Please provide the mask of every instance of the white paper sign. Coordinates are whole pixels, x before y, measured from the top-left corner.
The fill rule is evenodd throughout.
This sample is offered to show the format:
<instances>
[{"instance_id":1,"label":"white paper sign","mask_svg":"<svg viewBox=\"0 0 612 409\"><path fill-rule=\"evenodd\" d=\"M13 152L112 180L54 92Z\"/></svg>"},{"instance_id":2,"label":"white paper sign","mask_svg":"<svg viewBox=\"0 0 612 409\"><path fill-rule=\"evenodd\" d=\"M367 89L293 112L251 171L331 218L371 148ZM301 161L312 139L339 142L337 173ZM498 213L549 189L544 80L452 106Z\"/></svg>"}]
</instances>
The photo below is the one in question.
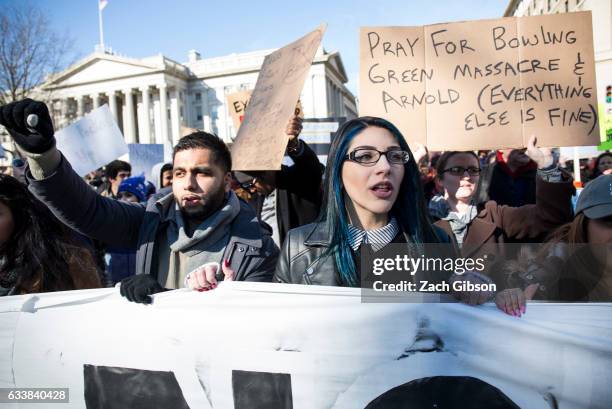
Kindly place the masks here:
<instances>
[{"instance_id":1,"label":"white paper sign","mask_svg":"<svg viewBox=\"0 0 612 409\"><path fill-rule=\"evenodd\" d=\"M128 149L122 134L113 117L106 103L101 107L92 111L76 122L56 133L57 147L63 154L77 173L82 176L128 153Z\"/></svg>"},{"instance_id":2,"label":"white paper sign","mask_svg":"<svg viewBox=\"0 0 612 409\"><path fill-rule=\"evenodd\" d=\"M201 293L184 289L155 294L152 305L132 304L120 296L117 288L5 297L0 297L0 387L70 387L70 403L54 404L52 408L135 407L124 402L134 397L146 408L283 408L306 409L329 408L362 408L397 387L415 386L419 395L428 377L474 378L480 383L467 397L452 391L453 379L446 381L442 394L455 396L447 409L463 409L465 399L482 403L471 407L491 408L482 390L492 386L522 409L551 409L546 400L554 399L562 409L609 408L612 397L609 381L612 377L612 303L577 304L529 303L522 319L506 315L491 304L475 307L454 303L420 303L417 297L397 303L364 303L359 289L266 283L222 282L217 290ZM106 405L86 406L87 399L103 399ZM19 408L39 408L36 403L20 403Z\"/></svg>"}]
</instances>

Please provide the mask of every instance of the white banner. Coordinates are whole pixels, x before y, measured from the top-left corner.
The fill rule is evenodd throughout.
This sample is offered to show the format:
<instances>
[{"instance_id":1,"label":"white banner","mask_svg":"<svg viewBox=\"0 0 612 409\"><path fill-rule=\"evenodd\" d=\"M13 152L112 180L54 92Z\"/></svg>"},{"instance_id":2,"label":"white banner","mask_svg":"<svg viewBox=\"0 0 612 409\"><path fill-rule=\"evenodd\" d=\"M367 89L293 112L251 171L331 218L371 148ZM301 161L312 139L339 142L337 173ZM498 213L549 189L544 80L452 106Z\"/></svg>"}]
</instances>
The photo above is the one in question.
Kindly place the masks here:
<instances>
[{"instance_id":1,"label":"white banner","mask_svg":"<svg viewBox=\"0 0 612 409\"><path fill-rule=\"evenodd\" d=\"M492 305L473 307L455 303L362 303L359 289L256 283L223 283L214 292L194 292L183 289L156 295L152 305L131 304L120 296L117 289L101 289L0 298L0 387L35 388L69 387L70 403L55 403L52 408L130 408L134 401L149 409L164 408L382 408L409 396L416 402L426 402L434 390L436 400L455 402L445 408L488 408L562 409L608 408L612 398L609 382L612 377L612 304L563 304L529 303L526 314L521 319L505 315ZM40 403L5 404L0 407L40 408Z\"/></svg>"}]
</instances>

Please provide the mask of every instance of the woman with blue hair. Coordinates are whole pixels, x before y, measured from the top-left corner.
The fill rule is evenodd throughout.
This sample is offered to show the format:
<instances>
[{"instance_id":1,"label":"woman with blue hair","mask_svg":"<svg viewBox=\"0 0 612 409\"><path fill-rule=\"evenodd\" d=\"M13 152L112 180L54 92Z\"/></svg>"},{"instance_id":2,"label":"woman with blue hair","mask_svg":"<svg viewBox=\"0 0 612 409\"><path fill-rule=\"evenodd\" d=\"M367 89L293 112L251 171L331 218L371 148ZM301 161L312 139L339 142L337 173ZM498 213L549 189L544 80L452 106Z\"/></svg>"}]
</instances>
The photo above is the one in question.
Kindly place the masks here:
<instances>
[{"instance_id":1,"label":"woman with blue hair","mask_svg":"<svg viewBox=\"0 0 612 409\"><path fill-rule=\"evenodd\" d=\"M419 256L424 243L448 242L448 236L430 223L423 196L418 167L405 139L394 125L383 119L371 117L361 117L347 122L338 130L330 148L324 180L324 201L318 222L290 230L283 244L283 248L275 274L276 281L288 283L358 287L361 282L361 252L368 247L376 253L391 244L397 244L415 257Z\"/></svg>"}]
</instances>

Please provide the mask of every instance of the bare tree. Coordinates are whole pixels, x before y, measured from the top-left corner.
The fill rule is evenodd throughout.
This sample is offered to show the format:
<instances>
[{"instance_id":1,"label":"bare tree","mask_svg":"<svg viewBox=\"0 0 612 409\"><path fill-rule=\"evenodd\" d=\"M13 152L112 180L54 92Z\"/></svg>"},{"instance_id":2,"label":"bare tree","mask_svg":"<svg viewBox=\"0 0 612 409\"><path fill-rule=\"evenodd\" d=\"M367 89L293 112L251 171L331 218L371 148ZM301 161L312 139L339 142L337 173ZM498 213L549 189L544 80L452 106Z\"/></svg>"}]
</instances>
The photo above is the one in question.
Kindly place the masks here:
<instances>
[{"instance_id":1,"label":"bare tree","mask_svg":"<svg viewBox=\"0 0 612 409\"><path fill-rule=\"evenodd\" d=\"M68 56L72 49L72 42L67 34L61 35L57 33L52 29L44 11L28 2L20 1L15 4L6 6L0 9L0 105L27 97L35 87L43 82L46 75L56 72L66 64Z\"/></svg>"}]
</instances>

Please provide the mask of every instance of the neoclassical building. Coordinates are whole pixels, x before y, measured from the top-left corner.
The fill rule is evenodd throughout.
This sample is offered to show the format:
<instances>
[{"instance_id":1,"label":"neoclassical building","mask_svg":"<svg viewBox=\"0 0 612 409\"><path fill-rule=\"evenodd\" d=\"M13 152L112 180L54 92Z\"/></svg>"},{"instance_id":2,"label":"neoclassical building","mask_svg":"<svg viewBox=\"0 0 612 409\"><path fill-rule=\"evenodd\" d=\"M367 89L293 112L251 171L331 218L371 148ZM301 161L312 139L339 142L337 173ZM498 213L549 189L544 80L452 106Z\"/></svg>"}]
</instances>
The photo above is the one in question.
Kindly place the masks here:
<instances>
[{"instance_id":1,"label":"neoclassical building","mask_svg":"<svg viewBox=\"0 0 612 409\"><path fill-rule=\"evenodd\" d=\"M226 95L242 90L253 89L265 56L275 50L263 50L253 52L203 59L197 51L189 51L187 63L178 63L162 55L139 59L130 58L106 52L96 52L61 72L51 76L41 85L38 95L46 100L51 110L56 129L62 128L92 110L104 104L108 105L125 137L127 143L164 143L174 145L187 128L203 129L215 133L228 142L232 140L236 134L226 103ZM313 62L301 94L301 101L306 118L355 117L357 112L355 98L345 85L348 80L339 52L327 52L320 47Z\"/></svg>"}]
</instances>

